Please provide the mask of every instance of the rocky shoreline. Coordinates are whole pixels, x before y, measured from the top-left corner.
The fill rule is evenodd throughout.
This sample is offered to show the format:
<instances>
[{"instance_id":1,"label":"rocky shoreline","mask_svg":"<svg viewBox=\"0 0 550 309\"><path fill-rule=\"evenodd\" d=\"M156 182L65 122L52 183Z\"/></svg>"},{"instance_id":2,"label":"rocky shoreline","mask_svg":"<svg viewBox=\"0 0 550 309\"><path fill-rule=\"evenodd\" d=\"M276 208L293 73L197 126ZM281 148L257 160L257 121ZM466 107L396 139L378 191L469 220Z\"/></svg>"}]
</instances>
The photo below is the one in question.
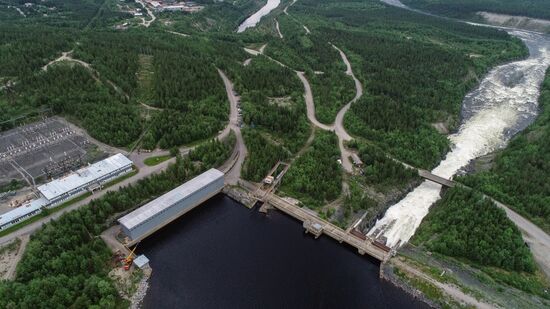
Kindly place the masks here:
<instances>
[{"instance_id":1,"label":"rocky shoreline","mask_svg":"<svg viewBox=\"0 0 550 309\"><path fill-rule=\"evenodd\" d=\"M422 292L418 290L407 284L401 280L395 275L393 266L383 261L380 265L380 279L400 289L406 293L410 295L415 299L417 299L427 304L432 308L440 308L440 306L426 297Z\"/></svg>"},{"instance_id":2,"label":"rocky shoreline","mask_svg":"<svg viewBox=\"0 0 550 309\"><path fill-rule=\"evenodd\" d=\"M133 309L137 309L141 308L142 303L147 293L148 288L149 286L149 282L148 282L152 272L152 268L148 267L147 268L143 270L144 275L143 276L139 282L137 286L137 288L134 294L128 299L130 302L130 308Z\"/></svg>"}]
</instances>

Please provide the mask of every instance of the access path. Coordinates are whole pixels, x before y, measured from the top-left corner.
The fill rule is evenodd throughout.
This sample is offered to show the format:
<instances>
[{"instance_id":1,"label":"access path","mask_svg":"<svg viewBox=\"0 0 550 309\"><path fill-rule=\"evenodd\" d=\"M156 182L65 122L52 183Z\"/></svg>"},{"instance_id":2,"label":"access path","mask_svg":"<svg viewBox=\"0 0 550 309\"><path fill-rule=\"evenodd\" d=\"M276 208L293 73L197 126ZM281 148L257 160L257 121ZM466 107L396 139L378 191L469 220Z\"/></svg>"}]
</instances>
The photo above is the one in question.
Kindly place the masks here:
<instances>
[{"instance_id":1,"label":"access path","mask_svg":"<svg viewBox=\"0 0 550 309\"><path fill-rule=\"evenodd\" d=\"M225 175L225 182L229 184L237 184L240 177L243 164L248 152L242 135L238 121L238 108L239 98L236 94L233 84L222 70L218 69L218 72L224 83L228 99L230 103L230 112L229 123L225 130L220 134L221 136L228 135L230 130L234 131L236 136L236 144L235 149L237 157L236 162Z\"/></svg>"}]
</instances>

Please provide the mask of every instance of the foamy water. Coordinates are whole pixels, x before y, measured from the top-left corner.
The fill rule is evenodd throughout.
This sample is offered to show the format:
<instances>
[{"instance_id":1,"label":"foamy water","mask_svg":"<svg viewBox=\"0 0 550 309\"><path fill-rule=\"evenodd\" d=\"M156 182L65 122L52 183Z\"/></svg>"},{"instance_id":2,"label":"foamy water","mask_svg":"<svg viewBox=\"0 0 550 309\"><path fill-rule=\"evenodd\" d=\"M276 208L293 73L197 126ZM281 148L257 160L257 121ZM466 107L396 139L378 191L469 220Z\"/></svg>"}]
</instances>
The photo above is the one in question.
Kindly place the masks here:
<instances>
[{"instance_id":1,"label":"foamy water","mask_svg":"<svg viewBox=\"0 0 550 309\"><path fill-rule=\"evenodd\" d=\"M463 123L457 133L449 136L452 145L452 149L441 163L431 172L442 177L450 178L473 159L492 152L497 149L504 147L512 136L523 129L535 119L537 112L540 86L544 78L546 69L550 64L550 40L543 35L513 30L511 34L523 40L530 49L530 55L528 59L503 65L492 70L484 79L477 88L466 96L463 103ZM383 218L379 220L369 234L376 237L385 236L389 246L394 247L407 241L411 238L423 219L428 213L430 206L440 199L441 185L425 181L398 203L390 207Z\"/></svg>"},{"instance_id":2,"label":"foamy water","mask_svg":"<svg viewBox=\"0 0 550 309\"><path fill-rule=\"evenodd\" d=\"M279 6L281 1L279 0L268 0L266 4L262 8L252 15L245 20L238 28L237 33L241 33L245 31L246 29L255 27L260 21L262 17L267 15L274 9Z\"/></svg>"}]
</instances>

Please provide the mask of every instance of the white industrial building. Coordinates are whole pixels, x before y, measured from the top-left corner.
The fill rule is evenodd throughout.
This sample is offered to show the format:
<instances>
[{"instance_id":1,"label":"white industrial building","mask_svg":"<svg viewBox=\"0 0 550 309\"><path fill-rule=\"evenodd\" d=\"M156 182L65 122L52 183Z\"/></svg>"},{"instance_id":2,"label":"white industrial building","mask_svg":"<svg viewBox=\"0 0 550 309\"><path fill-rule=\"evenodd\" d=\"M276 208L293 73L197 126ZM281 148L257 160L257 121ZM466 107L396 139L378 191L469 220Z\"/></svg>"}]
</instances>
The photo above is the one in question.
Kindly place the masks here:
<instances>
[{"instance_id":1,"label":"white industrial building","mask_svg":"<svg viewBox=\"0 0 550 309\"><path fill-rule=\"evenodd\" d=\"M132 171L132 161L121 154L117 154L110 157L73 172L66 176L52 181L37 188L40 197L29 202L9 212L0 215L0 231L12 225L25 220L41 212L43 208L49 208L76 197L87 192L91 192L98 188L101 188L104 183Z\"/></svg>"},{"instance_id":2,"label":"white industrial building","mask_svg":"<svg viewBox=\"0 0 550 309\"><path fill-rule=\"evenodd\" d=\"M53 206L84 193L90 191L94 190L106 182L113 179L132 170L132 161L120 153L80 169L64 177L52 181L46 184L39 186L38 190L42 196L46 198Z\"/></svg>"},{"instance_id":3,"label":"white industrial building","mask_svg":"<svg viewBox=\"0 0 550 309\"><path fill-rule=\"evenodd\" d=\"M118 220L121 226L123 232L129 239L130 244L136 243L161 228L220 192L224 186L224 174L216 169L211 169L194 178L154 200L131 212Z\"/></svg>"}]
</instances>

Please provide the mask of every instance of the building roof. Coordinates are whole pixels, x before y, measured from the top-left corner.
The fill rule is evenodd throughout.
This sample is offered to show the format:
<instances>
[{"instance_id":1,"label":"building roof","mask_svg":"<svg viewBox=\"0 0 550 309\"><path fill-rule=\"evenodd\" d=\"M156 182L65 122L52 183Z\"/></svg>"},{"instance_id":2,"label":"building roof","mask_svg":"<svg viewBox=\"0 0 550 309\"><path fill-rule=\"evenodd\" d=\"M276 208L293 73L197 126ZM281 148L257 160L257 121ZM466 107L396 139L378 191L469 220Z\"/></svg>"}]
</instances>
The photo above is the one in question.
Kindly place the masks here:
<instances>
[{"instance_id":1,"label":"building roof","mask_svg":"<svg viewBox=\"0 0 550 309\"><path fill-rule=\"evenodd\" d=\"M118 220L118 222L128 229L131 230L148 219L155 216L159 213L168 208L209 184L225 176L221 171L214 169L210 169L163 195L156 199L133 211Z\"/></svg>"},{"instance_id":2,"label":"building roof","mask_svg":"<svg viewBox=\"0 0 550 309\"><path fill-rule=\"evenodd\" d=\"M357 165L362 164L362 162L359 156L355 153L351 153L351 156L353 163Z\"/></svg>"},{"instance_id":3,"label":"building roof","mask_svg":"<svg viewBox=\"0 0 550 309\"><path fill-rule=\"evenodd\" d=\"M6 213L0 215L0 226L1 226L23 216L27 215L35 211L48 204L48 201L44 198L39 198L32 201L10 211Z\"/></svg>"},{"instance_id":4,"label":"building roof","mask_svg":"<svg viewBox=\"0 0 550 309\"><path fill-rule=\"evenodd\" d=\"M149 263L149 259L144 255L139 255L138 257L133 260L134 264L138 267L141 268L148 264Z\"/></svg>"},{"instance_id":5,"label":"building roof","mask_svg":"<svg viewBox=\"0 0 550 309\"><path fill-rule=\"evenodd\" d=\"M128 166L132 164L132 161L127 158L123 155L119 153L103 160L78 170L64 177L52 181L46 184L39 186L38 189L43 196L50 201L72 190L80 187L88 183L107 175L112 172Z\"/></svg>"}]
</instances>

